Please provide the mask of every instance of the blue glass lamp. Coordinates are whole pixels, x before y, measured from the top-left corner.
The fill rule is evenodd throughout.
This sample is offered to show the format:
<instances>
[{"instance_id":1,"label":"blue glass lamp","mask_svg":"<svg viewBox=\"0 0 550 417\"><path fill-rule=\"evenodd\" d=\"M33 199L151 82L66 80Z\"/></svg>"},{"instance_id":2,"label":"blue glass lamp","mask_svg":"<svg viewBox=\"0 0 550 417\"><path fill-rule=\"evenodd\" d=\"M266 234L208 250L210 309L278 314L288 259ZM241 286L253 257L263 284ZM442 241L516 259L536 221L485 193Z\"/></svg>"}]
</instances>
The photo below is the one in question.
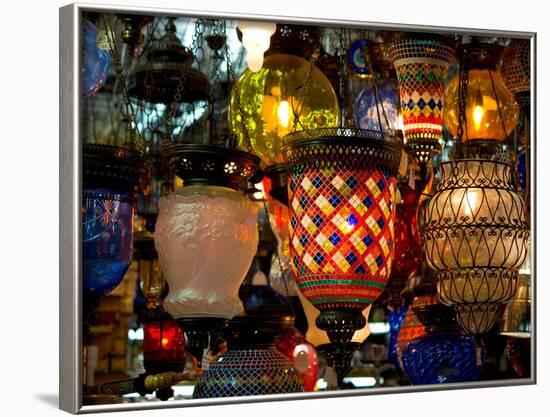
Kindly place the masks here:
<instances>
[{"instance_id":1,"label":"blue glass lamp","mask_svg":"<svg viewBox=\"0 0 550 417\"><path fill-rule=\"evenodd\" d=\"M426 334L411 341L402 351L402 361L404 370L413 385L453 383L476 381L479 377L485 348L477 345L473 337L464 333L457 324L452 308L437 303L435 296L428 295L414 298L412 305L414 311L425 326Z\"/></svg>"},{"instance_id":2,"label":"blue glass lamp","mask_svg":"<svg viewBox=\"0 0 550 417\"><path fill-rule=\"evenodd\" d=\"M82 227L82 282L84 317L86 318L97 305L102 297L109 293L120 284L131 262L133 247L133 192L143 173L142 156L140 152L129 149L107 145L85 144L83 151L83 189L81 213Z\"/></svg>"}]
</instances>

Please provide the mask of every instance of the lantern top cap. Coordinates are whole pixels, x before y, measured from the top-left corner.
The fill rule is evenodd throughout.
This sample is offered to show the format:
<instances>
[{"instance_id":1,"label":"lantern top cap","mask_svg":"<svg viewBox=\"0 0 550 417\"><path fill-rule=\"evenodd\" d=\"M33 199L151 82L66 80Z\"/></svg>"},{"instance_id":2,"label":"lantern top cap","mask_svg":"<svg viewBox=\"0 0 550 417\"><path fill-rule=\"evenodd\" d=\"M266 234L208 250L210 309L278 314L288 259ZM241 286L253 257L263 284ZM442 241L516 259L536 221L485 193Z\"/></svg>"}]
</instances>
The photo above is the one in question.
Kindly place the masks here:
<instances>
[{"instance_id":1,"label":"lantern top cap","mask_svg":"<svg viewBox=\"0 0 550 417\"><path fill-rule=\"evenodd\" d=\"M346 127L334 127L300 131L289 134L283 138L283 154L288 167L298 164L319 169L329 169L348 168L353 169L380 168L388 174L396 176L401 158L402 145L398 138L379 131Z\"/></svg>"}]
</instances>

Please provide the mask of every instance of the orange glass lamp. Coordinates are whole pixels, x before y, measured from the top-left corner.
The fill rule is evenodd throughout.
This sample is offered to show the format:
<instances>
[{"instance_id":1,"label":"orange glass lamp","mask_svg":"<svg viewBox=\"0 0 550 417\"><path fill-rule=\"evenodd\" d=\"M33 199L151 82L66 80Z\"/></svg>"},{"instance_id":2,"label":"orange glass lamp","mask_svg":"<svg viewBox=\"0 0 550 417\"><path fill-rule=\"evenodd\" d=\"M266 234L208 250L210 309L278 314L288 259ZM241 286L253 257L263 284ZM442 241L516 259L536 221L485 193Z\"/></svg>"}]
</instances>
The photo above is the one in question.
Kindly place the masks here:
<instances>
[{"instance_id":1,"label":"orange glass lamp","mask_svg":"<svg viewBox=\"0 0 550 417\"><path fill-rule=\"evenodd\" d=\"M519 115L519 107L497 68L498 62L503 48L497 44L489 44L479 43L474 39L472 43L463 45L460 51L463 69L448 84L445 94L444 125L456 137L460 137L462 142L485 141L502 142L513 132L517 124ZM460 104L461 100L465 106L465 117L462 135L459 129ZM466 91L461 92L461 86Z\"/></svg>"}]
</instances>

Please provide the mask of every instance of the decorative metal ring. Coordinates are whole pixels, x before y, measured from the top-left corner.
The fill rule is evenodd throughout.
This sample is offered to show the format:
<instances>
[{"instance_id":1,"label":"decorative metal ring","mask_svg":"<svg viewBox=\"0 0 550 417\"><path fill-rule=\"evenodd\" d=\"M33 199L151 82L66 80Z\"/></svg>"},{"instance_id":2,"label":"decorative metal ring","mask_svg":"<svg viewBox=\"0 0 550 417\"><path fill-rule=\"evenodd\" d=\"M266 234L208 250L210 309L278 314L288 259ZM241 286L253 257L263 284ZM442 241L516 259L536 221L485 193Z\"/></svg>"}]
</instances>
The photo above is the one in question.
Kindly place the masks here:
<instances>
[{"instance_id":1,"label":"decorative metal ring","mask_svg":"<svg viewBox=\"0 0 550 417\"><path fill-rule=\"evenodd\" d=\"M374 167L382 169L386 174L397 175L402 153L402 145L398 138L379 131L344 127L335 128L323 128L297 132L287 135L283 139L283 154L287 165L292 168L296 166L312 166L318 169L328 169L342 167L348 167L354 169Z\"/></svg>"},{"instance_id":2,"label":"decorative metal ring","mask_svg":"<svg viewBox=\"0 0 550 417\"><path fill-rule=\"evenodd\" d=\"M109 145L97 144L85 144L83 147L83 184L84 188L103 188L120 192L132 193L143 177L145 173L145 165L142 152L136 150Z\"/></svg>"},{"instance_id":3,"label":"decorative metal ring","mask_svg":"<svg viewBox=\"0 0 550 417\"><path fill-rule=\"evenodd\" d=\"M236 149L221 146L197 144L168 144L163 147L168 157L170 166L183 181L185 185L194 184L205 184L225 187L240 191L246 190L250 179L255 175L259 167L260 158L247 152Z\"/></svg>"}]
</instances>

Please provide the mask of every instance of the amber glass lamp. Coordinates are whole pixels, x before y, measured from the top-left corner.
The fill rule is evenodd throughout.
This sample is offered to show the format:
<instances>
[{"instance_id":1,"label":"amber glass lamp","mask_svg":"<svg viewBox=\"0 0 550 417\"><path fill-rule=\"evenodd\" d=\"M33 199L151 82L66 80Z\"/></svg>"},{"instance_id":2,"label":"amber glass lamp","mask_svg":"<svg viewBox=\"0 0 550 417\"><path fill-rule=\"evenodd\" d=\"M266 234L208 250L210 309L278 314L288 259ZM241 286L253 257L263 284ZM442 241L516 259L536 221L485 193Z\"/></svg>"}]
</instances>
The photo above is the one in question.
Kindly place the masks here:
<instances>
[{"instance_id":1,"label":"amber glass lamp","mask_svg":"<svg viewBox=\"0 0 550 417\"><path fill-rule=\"evenodd\" d=\"M445 94L444 123L447 128L455 137L460 136L463 142L484 140L503 141L513 132L518 122L519 108L512 94L507 87L500 73L497 69L497 64L503 48L497 44L485 44L474 42L463 46L460 52L463 70L449 82ZM460 107L460 100L465 101L465 119L462 136L458 133ZM460 84L465 90L464 97L461 97Z\"/></svg>"}]
</instances>

